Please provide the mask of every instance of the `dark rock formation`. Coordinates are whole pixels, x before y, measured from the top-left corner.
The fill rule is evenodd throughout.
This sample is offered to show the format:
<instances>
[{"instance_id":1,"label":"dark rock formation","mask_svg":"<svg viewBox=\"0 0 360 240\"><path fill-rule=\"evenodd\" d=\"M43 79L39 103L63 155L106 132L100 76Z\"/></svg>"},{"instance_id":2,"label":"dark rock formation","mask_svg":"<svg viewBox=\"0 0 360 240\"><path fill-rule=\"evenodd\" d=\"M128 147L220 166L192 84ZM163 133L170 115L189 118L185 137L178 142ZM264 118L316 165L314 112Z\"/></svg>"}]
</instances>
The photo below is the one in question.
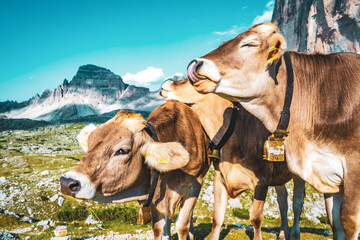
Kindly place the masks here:
<instances>
[{"instance_id":1,"label":"dark rock formation","mask_svg":"<svg viewBox=\"0 0 360 240\"><path fill-rule=\"evenodd\" d=\"M29 130L41 127L44 127L49 125L49 123L45 121L40 121L29 119L0 119L0 133L1 131L12 130ZM1 236L0 239L2 239Z\"/></svg>"},{"instance_id":2,"label":"dark rock formation","mask_svg":"<svg viewBox=\"0 0 360 240\"><path fill-rule=\"evenodd\" d=\"M287 42L289 50L294 50L302 52L318 52L322 53L343 52L356 52L360 53L360 0L331 0L327 1L319 0L276 0L272 18L272 21L277 25L284 36Z\"/></svg>"},{"instance_id":3,"label":"dark rock formation","mask_svg":"<svg viewBox=\"0 0 360 240\"><path fill-rule=\"evenodd\" d=\"M26 101L18 103L17 101L6 101L4 102L0 102L0 113L8 112L9 111L22 108L27 106L28 105L28 101Z\"/></svg>"}]
</instances>

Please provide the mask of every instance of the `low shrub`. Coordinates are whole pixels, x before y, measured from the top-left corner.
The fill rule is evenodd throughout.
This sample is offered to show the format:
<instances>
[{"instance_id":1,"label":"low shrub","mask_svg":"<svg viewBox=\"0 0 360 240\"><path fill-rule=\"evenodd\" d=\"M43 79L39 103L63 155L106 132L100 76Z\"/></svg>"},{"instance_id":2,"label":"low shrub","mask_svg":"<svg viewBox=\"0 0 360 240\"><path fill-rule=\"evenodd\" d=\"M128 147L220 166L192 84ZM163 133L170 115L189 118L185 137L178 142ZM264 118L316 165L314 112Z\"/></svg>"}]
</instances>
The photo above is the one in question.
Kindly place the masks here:
<instances>
[{"instance_id":1,"label":"low shrub","mask_svg":"<svg viewBox=\"0 0 360 240\"><path fill-rule=\"evenodd\" d=\"M237 217L241 219L248 219L250 218L250 214L248 209L238 208L234 208L233 207L232 212L235 217Z\"/></svg>"},{"instance_id":2,"label":"low shrub","mask_svg":"<svg viewBox=\"0 0 360 240\"><path fill-rule=\"evenodd\" d=\"M117 220L123 222L136 223L137 219L138 209L137 207L131 207L115 206L101 209L93 208L87 208L85 204L81 204L77 206L73 207L70 201L65 201L63 207L57 212L57 216L60 221L80 221L85 220L91 213L96 220L106 221Z\"/></svg>"},{"instance_id":3,"label":"low shrub","mask_svg":"<svg viewBox=\"0 0 360 240\"><path fill-rule=\"evenodd\" d=\"M89 213L87 209L85 204L82 204L73 208L71 203L69 202L65 202L62 208L57 212L57 216L60 221L69 221L84 220L88 217Z\"/></svg>"},{"instance_id":4,"label":"low shrub","mask_svg":"<svg viewBox=\"0 0 360 240\"><path fill-rule=\"evenodd\" d=\"M113 206L115 207L111 207L103 209L92 209L90 210L93 214L94 217L97 218L102 221L118 220L122 222L124 222L135 223L137 220L138 208L134 207L129 207Z\"/></svg>"},{"instance_id":5,"label":"low shrub","mask_svg":"<svg viewBox=\"0 0 360 240\"><path fill-rule=\"evenodd\" d=\"M320 222L324 224L329 224L329 221L327 215L322 215L318 217L317 217Z\"/></svg>"}]
</instances>

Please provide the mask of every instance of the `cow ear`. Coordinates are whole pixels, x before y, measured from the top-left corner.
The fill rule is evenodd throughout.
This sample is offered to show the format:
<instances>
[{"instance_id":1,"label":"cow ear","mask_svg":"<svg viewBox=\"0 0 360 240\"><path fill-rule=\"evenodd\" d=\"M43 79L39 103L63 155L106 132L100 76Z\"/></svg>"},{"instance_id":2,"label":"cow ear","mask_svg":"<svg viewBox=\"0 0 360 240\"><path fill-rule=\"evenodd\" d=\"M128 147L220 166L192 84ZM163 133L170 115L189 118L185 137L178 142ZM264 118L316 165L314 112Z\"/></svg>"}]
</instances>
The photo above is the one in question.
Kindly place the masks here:
<instances>
[{"instance_id":1,"label":"cow ear","mask_svg":"<svg viewBox=\"0 0 360 240\"><path fill-rule=\"evenodd\" d=\"M77 137L79 144L83 151L86 153L88 149L88 138L92 131L94 131L96 128L97 127L93 124L89 124L82 129Z\"/></svg>"},{"instance_id":2,"label":"cow ear","mask_svg":"<svg viewBox=\"0 0 360 240\"><path fill-rule=\"evenodd\" d=\"M178 169L187 165L190 159L188 151L178 142L169 142L165 143L159 142L149 142L145 147L144 156L145 154L145 161L147 165L161 172L166 172L172 170Z\"/></svg>"},{"instance_id":3,"label":"cow ear","mask_svg":"<svg viewBox=\"0 0 360 240\"><path fill-rule=\"evenodd\" d=\"M286 49L287 45L285 40L283 36L281 34L277 33L272 36L270 40L270 43L267 55L267 59L265 59L271 63L277 63L284 53Z\"/></svg>"}]
</instances>

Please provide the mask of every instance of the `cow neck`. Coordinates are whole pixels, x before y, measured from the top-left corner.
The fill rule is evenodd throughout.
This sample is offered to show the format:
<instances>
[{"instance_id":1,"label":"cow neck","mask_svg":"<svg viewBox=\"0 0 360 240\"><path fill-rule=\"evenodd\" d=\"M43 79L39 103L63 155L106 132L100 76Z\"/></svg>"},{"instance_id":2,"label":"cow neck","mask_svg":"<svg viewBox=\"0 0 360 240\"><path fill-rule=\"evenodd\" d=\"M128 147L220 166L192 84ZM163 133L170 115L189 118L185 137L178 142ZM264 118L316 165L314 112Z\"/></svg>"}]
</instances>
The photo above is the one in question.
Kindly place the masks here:
<instances>
[{"instance_id":1,"label":"cow neck","mask_svg":"<svg viewBox=\"0 0 360 240\"><path fill-rule=\"evenodd\" d=\"M160 174L158 170L154 169L153 172L152 180L148 197L147 201L142 205L145 207L151 206L150 205L154 196L155 191L158 181L159 177L159 173ZM155 131L153 127L150 123L147 122L147 126L145 129L145 130L151 137L155 142L159 142L159 140Z\"/></svg>"},{"instance_id":2,"label":"cow neck","mask_svg":"<svg viewBox=\"0 0 360 240\"><path fill-rule=\"evenodd\" d=\"M284 137L288 134L287 130L290 120L290 108L292 100L293 93L294 77L292 64L289 52L285 52L283 56L284 56L285 66L286 64L287 79L287 83L284 102L283 110L282 110L279 122L274 133L274 136L280 138Z\"/></svg>"},{"instance_id":3,"label":"cow neck","mask_svg":"<svg viewBox=\"0 0 360 240\"><path fill-rule=\"evenodd\" d=\"M209 157L214 161L219 161L220 157L220 151L221 149L231 136L233 133L235 127L236 121L237 116L240 105L238 102L233 102L232 114L230 120L231 121L226 121L226 119L224 119L224 123L223 124L220 128L218 132L217 132L212 140L210 140L210 145L212 149L212 151Z\"/></svg>"}]
</instances>

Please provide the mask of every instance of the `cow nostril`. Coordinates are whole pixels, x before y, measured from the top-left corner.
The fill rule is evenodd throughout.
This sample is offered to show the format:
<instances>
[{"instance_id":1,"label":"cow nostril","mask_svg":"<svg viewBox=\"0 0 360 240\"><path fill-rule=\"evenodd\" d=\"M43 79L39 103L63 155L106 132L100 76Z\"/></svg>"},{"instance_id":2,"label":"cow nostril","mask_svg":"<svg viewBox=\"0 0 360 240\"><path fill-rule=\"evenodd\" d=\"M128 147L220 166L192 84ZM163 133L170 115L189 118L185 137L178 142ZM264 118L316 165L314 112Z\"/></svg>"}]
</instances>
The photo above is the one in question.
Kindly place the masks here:
<instances>
[{"instance_id":1,"label":"cow nostril","mask_svg":"<svg viewBox=\"0 0 360 240\"><path fill-rule=\"evenodd\" d=\"M60 179L61 191L63 193L67 195L75 197L75 194L79 192L81 188L81 186L80 181L71 178L67 178L62 176Z\"/></svg>"},{"instance_id":2,"label":"cow nostril","mask_svg":"<svg viewBox=\"0 0 360 240\"><path fill-rule=\"evenodd\" d=\"M204 62L202 61L196 61L196 65L194 66L195 70L196 73L198 69L202 66Z\"/></svg>"},{"instance_id":3,"label":"cow nostril","mask_svg":"<svg viewBox=\"0 0 360 240\"><path fill-rule=\"evenodd\" d=\"M79 191L81 187L80 186L80 182L76 180L73 181L73 182L69 184L69 189L73 192L77 192Z\"/></svg>"}]
</instances>

